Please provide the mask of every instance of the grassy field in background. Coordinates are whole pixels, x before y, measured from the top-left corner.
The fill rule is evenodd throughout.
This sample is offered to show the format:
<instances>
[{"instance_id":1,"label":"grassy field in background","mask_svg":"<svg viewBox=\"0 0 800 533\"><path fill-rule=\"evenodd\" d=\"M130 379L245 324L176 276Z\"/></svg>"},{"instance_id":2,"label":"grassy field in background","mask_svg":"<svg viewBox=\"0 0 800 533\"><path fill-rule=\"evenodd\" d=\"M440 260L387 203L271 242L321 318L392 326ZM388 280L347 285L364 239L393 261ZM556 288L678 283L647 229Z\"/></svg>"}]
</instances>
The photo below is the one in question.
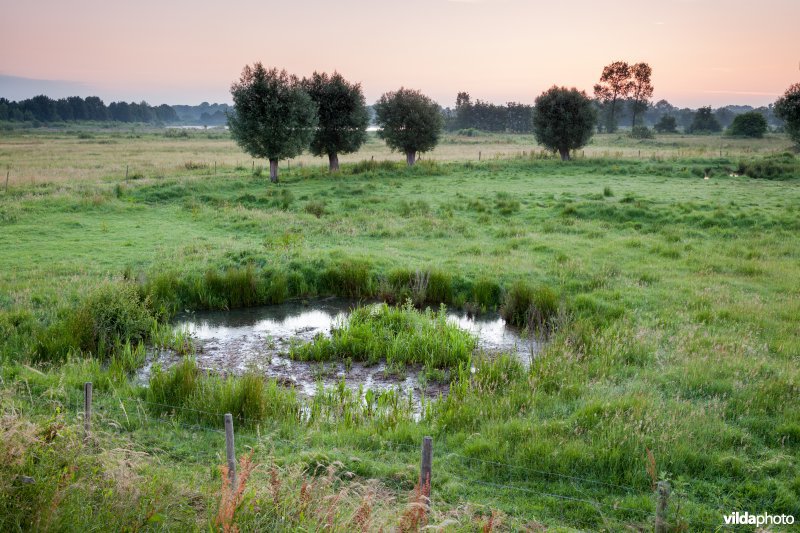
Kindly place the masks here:
<instances>
[{"instance_id":1,"label":"grassy field in background","mask_svg":"<svg viewBox=\"0 0 800 533\"><path fill-rule=\"evenodd\" d=\"M31 130L3 134L0 138L0 170L10 170L9 182L13 186L49 182L67 182L104 180L115 181L124 177L127 165L129 174L149 177L169 176L186 169L186 164L206 165L213 170L214 162L229 171L238 165L251 170L254 161L238 148L224 129L193 130L166 130L175 133L165 134L165 130L140 126L129 128L51 130L47 131ZM664 159L719 156L736 157L779 152L787 149L791 144L784 135L771 134L759 140L713 136L681 135L677 134L657 135L655 139L639 141L631 139L624 133L596 135L589 146L579 152L586 157ZM446 134L436 150L421 157L439 161L459 161L513 157L533 151L542 152L532 135L480 134L474 136ZM372 132L367 142L358 153L339 156L342 162L353 163L367 159L403 161L402 155L391 152ZM288 163L282 160L281 170L289 165L320 166L327 164L327 160L304 154ZM255 165L265 166L266 162L256 160Z\"/></svg>"},{"instance_id":2,"label":"grassy field in background","mask_svg":"<svg viewBox=\"0 0 800 533\"><path fill-rule=\"evenodd\" d=\"M755 160L789 148L783 136L748 141L715 137L662 136L645 144L609 134L597 137L584 156L567 163L545 158L526 136L447 136L441 146L411 170L382 160L398 159L374 139L333 177L309 157L283 166L280 185L252 173L249 161L222 132L192 132L187 139L165 138L163 132L92 132L83 136L64 132L24 133L0 138L0 167L12 165L12 187L0 197L0 309L3 429L0 519L3 529L34 527L56 529L99 522L107 527L207 528L216 515L222 447L211 418L156 408L159 399L190 407L250 394L269 399L274 410L255 410L259 424L243 424L242 441L260 462L237 520L242 528L323 527L329 520L341 530L354 529L367 501L394 500L371 507L372 527L408 521L407 494L413 491L421 436L434 436L434 524L451 520L454 529L481 529L496 508L497 527L614 530L651 527L653 502L648 454L653 454L656 478L669 479L676 491L669 517L674 530L710 530L732 510L800 515L800 238L800 180L760 180L734 174L741 160ZM417 423L400 402L368 413L350 391L332 390L310 406L279 386L212 381L187 368L182 376L162 374L158 398L126 377L136 357L113 348L107 358L53 355L69 345L70 320L102 302L96 288L133 284L148 302L193 308L247 305L331 294L397 300L414 295L408 275L426 271L442 288L417 303L507 310L520 282L558 295L560 319L544 352L527 368L508 358L476 358L474 376L456 362L449 368L450 395L431 404ZM98 445L88 454L80 444L76 406L85 380L97 383ZM311 500L297 495L318 463L326 472ZM310 501L326 513L298 513ZM136 179L121 181L126 160ZM22 475L35 477L37 484L19 484ZM177 382L193 384L178 397ZM797 168L796 158L783 156L788 168ZM599 502L595 506L554 496ZM226 290L248 287L234 298ZM49 510L50 522L34 521ZM342 504L330 512L333 497Z\"/></svg>"}]
</instances>

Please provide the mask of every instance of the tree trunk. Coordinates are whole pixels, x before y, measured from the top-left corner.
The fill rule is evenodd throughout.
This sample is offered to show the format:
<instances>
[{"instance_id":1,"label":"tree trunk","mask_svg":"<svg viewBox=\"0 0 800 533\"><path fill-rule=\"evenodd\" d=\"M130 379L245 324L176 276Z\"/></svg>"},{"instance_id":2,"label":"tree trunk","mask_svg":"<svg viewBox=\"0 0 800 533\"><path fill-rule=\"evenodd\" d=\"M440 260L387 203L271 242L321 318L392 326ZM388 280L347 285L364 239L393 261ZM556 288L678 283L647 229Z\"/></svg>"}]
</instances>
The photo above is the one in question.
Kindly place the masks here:
<instances>
[{"instance_id":1,"label":"tree trunk","mask_svg":"<svg viewBox=\"0 0 800 533\"><path fill-rule=\"evenodd\" d=\"M416 160L416 152L415 150L411 150L406 152L407 161L407 165L409 166L413 166L415 164Z\"/></svg>"},{"instance_id":2,"label":"tree trunk","mask_svg":"<svg viewBox=\"0 0 800 533\"><path fill-rule=\"evenodd\" d=\"M559 151L561 158L562 161L569 161L570 159L570 153L569 149L564 148L560 148Z\"/></svg>"},{"instance_id":3,"label":"tree trunk","mask_svg":"<svg viewBox=\"0 0 800 533\"><path fill-rule=\"evenodd\" d=\"M330 153L328 154L329 158L329 171L332 172L338 172L339 170L339 165L338 154L336 153Z\"/></svg>"},{"instance_id":4,"label":"tree trunk","mask_svg":"<svg viewBox=\"0 0 800 533\"><path fill-rule=\"evenodd\" d=\"M636 118L638 107L638 101L635 97L632 104L633 108L632 115L632 129L636 124Z\"/></svg>"},{"instance_id":5,"label":"tree trunk","mask_svg":"<svg viewBox=\"0 0 800 533\"><path fill-rule=\"evenodd\" d=\"M617 131L617 126L615 118L615 109L617 96L615 92L611 105L610 116L609 121L607 125L608 132L613 133Z\"/></svg>"},{"instance_id":6,"label":"tree trunk","mask_svg":"<svg viewBox=\"0 0 800 533\"><path fill-rule=\"evenodd\" d=\"M278 183L278 159L269 159L270 167L270 181L273 183Z\"/></svg>"}]
</instances>

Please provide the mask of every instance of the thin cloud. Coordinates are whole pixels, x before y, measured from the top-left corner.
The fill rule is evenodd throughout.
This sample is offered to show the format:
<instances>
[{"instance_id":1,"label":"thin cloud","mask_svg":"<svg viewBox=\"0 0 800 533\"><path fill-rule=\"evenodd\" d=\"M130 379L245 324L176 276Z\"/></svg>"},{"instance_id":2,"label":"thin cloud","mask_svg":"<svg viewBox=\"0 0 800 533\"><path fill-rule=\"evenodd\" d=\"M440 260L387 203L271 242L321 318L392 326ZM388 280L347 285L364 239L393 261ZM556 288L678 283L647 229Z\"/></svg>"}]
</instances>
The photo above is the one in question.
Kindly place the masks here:
<instances>
[{"instance_id":1,"label":"thin cloud","mask_svg":"<svg viewBox=\"0 0 800 533\"><path fill-rule=\"evenodd\" d=\"M720 90L704 90L703 93L712 94L726 94L733 95L756 96L780 96L780 93L769 92L749 91L742 91Z\"/></svg>"}]
</instances>

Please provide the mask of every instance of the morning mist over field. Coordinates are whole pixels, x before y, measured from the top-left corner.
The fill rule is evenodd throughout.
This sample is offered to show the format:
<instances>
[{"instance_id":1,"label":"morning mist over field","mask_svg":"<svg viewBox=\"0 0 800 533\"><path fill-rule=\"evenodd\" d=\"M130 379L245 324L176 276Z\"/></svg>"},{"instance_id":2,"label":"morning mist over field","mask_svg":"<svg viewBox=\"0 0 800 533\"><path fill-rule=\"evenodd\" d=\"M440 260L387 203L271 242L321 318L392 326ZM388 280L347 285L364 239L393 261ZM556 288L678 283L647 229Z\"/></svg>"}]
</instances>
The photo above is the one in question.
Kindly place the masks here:
<instances>
[{"instance_id":1,"label":"morning mist over field","mask_svg":"<svg viewBox=\"0 0 800 533\"><path fill-rule=\"evenodd\" d=\"M0 35L0 74L21 79L0 79L0 96L17 100L43 93L53 96L96 95L107 100L147 101L154 104L195 104L205 101L231 102L228 87L244 65L260 60L302 75L336 70L362 83L368 102L401 84L421 89L443 106L452 105L455 94L463 89L488 102L530 101L554 83L590 90L601 68L610 60L646 61L654 67L655 100L665 99L680 107L721 106L730 104L765 105L773 101L797 78L800 58L796 43L797 6L795 0L766 0L755 4L745 0L612 1L600 7L592 0L574 0L567 5L519 0L415 0L400 2L366 0L273 2L241 1L223 5L208 0L165 2L146 0L133 4L87 0L67 3L54 0L4 1L2 8L7 24ZM23 80L61 80L84 89L58 92L59 84Z\"/></svg>"}]
</instances>

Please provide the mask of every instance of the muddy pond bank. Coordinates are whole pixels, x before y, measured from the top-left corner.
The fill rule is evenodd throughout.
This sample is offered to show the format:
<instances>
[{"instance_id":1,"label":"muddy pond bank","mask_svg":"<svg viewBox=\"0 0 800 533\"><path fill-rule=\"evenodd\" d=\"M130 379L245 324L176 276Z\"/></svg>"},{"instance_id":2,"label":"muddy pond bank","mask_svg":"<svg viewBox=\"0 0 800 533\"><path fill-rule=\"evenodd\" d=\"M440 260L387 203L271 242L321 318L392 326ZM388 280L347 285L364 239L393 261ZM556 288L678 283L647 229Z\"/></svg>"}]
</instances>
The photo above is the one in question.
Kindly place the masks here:
<instances>
[{"instance_id":1,"label":"muddy pond bank","mask_svg":"<svg viewBox=\"0 0 800 533\"><path fill-rule=\"evenodd\" d=\"M401 372L390 372L384 363L370 366L356 362L346 364L340 361L324 363L294 361L288 356L292 343L308 343L318 335L330 335L332 328L346 320L350 311L359 304L351 300L329 298L301 302L297 301L279 305L222 311L207 311L178 315L174 325L190 334L196 349L196 360L199 367L212 372L239 375L251 370L276 379L282 384L295 387L302 395L313 396L321 385L326 388L344 382L350 388L376 391L399 388L404 395L412 394L417 401L423 397L431 398L447 392L447 384L429 382L422 376L420 368L408 367ZM486 314L474 317L458 311L447 311L447 321L476 336L479 350L489 353L512 353L527 365L541 347L540 342L509 326L498 314ZM181 359L173 353L161 352L152 355L140 373L140 379L147 381L153 363L157 362L165 369Z\"/></svg>"}]
</instances>

